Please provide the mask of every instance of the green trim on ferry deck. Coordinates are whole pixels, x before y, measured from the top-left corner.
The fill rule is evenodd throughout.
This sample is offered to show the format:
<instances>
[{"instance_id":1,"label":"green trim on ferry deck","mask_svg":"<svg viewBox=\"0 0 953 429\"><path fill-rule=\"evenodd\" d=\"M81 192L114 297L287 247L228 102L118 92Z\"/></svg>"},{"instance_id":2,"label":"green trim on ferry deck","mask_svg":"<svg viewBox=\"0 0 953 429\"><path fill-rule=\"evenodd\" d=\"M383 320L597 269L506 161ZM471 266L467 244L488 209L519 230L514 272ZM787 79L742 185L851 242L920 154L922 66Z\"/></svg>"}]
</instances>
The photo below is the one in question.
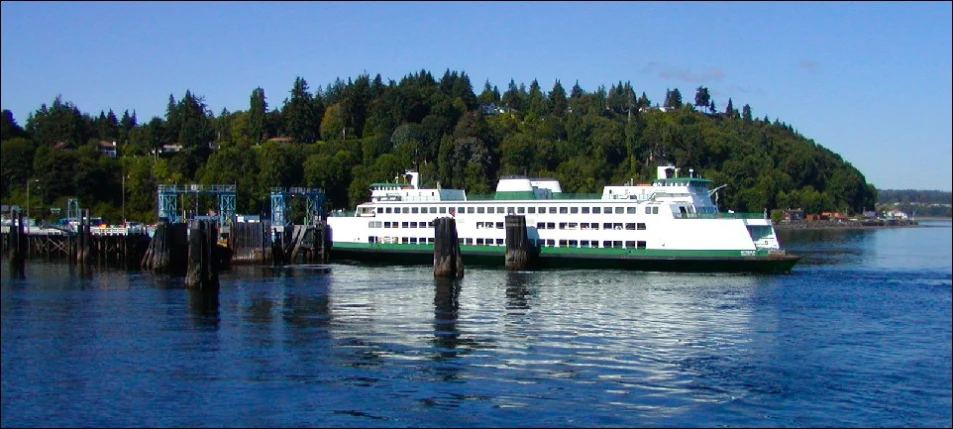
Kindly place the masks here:
<instances>
[{"instance_id":1,"label":"green trim on ferry deck","mask_svg":"<svg viewBox=\"0 0 953 429\"><path fill-rule=\"evenodd\" d=\"M752 255L744 255L738 250L706 250L700 251L609 248L554 248L544 247L537 252L535 268L585 268L631 269L649 271L696 272L731 272L788 273L801 257L797 256L773 254L764 250L754 251ZM332 259L351 260L374 264L425 264L433 262L433 244L334 243L331 248ZM505 258L506 246L486 246L460 245L465 264L480 266L502 266Z\"/></svg>"}]
</instances>

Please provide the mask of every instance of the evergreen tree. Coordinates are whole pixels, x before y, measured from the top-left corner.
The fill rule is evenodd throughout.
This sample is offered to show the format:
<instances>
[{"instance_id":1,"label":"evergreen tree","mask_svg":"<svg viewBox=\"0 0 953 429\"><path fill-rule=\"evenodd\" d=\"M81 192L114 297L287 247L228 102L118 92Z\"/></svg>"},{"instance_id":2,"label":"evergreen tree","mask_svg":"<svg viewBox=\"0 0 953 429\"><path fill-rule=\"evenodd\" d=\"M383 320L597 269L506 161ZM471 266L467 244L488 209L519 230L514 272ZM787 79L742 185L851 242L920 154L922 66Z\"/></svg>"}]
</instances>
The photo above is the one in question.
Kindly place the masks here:
<instances>
[{"instance_id":1,"label":"evergreen tree","mask_svg":"<svg viewBox=\"0 0 953 429\"><path fill-rule=\"evenodd\" d=\"M681 108L683 103L682 101L682 97L679 90L676 87L675 89L666 91L666 98L664 106L668 108L675 109Z\"/></svg>"},{"instance_id":2,"label":"evergreen tree","mask_svg":"<svg viewBox=\"0 0 953 429\"><path fill-rule=\"evenodd\" d=\"M287 102L283 108L282 115L285 130L294 141L300 143L311 143L316 141L318 129L318 121L315 117L314 107L314 101L309 91L307 82L301 77L296 77L291 92L291 98Z\"/></svg>"},{"instance_id":3,"label":"evergreen tree","mask_svg":"<svg viewBox=\"0 0 953 429\"><path fill-rule=\"evenodd\" d=\"M742 113L742 117L744 122L746 123L750 123L753 121L752 112L750 107L747 103L743 106Z\"/></svg>"},{"instance_id":4,"label":"evergreen tree","mask_svg":"<svg viewBox=\"0 0 953 429\"><path fill-rule=\"evenodd\" d=\"M560 117L564 115L568 107L568 103L565 90L558 79L555 82L553 87L549 94L550 105L555 116Z\"/></svg>"},{"instance_id":5,"label":"evergreen tree","mask_svg":"<svg viewBox=\"0 0 953 429\"><path fill-rule=\"evenodd\" d=\"M250 104L248 122L248 136L249 141L257 145L263 141L267 132L267 117L268 107L263 89L258 87L252 91L250 99Z\"/></svg>"},{"instance_id":6,"label":"evergreen tree","mask_svg":"<svg viewBox=\"0 0 953 429\"><path fill-rule=\"evenodd\" d=\"M733 103L731 98L729 98L725 112L726 116L730 117L734 117L735 116L735 112L733 107Z\"/></svg>"}]
</instances>

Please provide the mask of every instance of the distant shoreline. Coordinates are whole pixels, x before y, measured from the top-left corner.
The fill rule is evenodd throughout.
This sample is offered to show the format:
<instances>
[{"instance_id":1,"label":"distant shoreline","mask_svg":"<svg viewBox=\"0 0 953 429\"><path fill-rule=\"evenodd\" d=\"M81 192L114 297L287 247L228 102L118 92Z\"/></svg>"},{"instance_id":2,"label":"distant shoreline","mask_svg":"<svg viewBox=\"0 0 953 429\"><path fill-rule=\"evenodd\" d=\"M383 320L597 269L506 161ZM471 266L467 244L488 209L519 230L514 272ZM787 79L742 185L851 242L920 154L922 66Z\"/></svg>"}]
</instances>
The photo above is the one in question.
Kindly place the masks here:
<instances>
[{"instance_id":1,"label":"distant shoreline","mask_svg":"<svg viewBox=\"0 0 953 429\"><path fill-rule=\"evenodd\" d=\"M935 217L922 217L914 220L899 220L891 222L879 221L859 221L845 220L841 221L835 220L810 220L784 221L774 224L776 230L806 230L829 229L874 229L883 228L916 227L920 226L919 221L948 221L953 220L953 218Z\"/></svg>"}]
</instances>

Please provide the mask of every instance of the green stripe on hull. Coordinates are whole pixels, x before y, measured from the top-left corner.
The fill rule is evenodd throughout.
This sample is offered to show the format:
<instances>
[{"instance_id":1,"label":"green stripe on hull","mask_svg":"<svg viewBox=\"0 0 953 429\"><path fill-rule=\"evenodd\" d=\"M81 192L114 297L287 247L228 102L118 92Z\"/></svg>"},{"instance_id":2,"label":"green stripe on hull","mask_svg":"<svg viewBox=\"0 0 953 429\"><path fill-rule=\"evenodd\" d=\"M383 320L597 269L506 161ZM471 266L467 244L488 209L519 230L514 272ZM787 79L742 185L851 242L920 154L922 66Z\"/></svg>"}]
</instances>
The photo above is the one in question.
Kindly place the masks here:
<instances>
[{"instance_id":1,"label":"green stripe on hull","mask_svg":"<svg viewBox=\"0 0 953 429\"><path fill-rule=\"evenodd\" d=\"M791 255L770 255L764 251L749 255L736 250L686 251L667 250L583 248L544 248L539 251L535 266L539 268L594 268L627 269L647 271L700 272L737 272L788 273L801 257ZM371 263L392 264L433 264L433 245L335 243L331 249L331 259L336 260L351 260ZM505 246L473 246L461 245L461 251L465 265L484 266L500 266L504 264Z\"/></svg>"}]
</instances>

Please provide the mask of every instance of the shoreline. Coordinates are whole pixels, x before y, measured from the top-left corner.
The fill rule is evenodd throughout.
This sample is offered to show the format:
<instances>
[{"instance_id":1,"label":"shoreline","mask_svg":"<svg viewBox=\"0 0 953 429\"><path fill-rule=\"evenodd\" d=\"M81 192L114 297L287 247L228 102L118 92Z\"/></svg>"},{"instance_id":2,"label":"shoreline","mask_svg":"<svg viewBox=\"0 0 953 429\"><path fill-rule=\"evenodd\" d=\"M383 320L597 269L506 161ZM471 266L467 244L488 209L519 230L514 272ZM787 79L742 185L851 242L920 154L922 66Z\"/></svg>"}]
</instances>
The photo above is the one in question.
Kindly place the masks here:
<instances>
[{"instance_id":1,"label":"shoreline","mask_svg":"<svg viewBox=\"0 0 953 429\"><path fill-rule=\"evenodd\" d=\"M775 230L808 230L831 229L870 229L887 228L910 227L921 227L919 221L935 221L952 220L949 218L921 218L914 220L899 220L893 221L871 220L860 221L844 220L810 220L784 221L774 224Z\"/></svg>"}]
</instances>

